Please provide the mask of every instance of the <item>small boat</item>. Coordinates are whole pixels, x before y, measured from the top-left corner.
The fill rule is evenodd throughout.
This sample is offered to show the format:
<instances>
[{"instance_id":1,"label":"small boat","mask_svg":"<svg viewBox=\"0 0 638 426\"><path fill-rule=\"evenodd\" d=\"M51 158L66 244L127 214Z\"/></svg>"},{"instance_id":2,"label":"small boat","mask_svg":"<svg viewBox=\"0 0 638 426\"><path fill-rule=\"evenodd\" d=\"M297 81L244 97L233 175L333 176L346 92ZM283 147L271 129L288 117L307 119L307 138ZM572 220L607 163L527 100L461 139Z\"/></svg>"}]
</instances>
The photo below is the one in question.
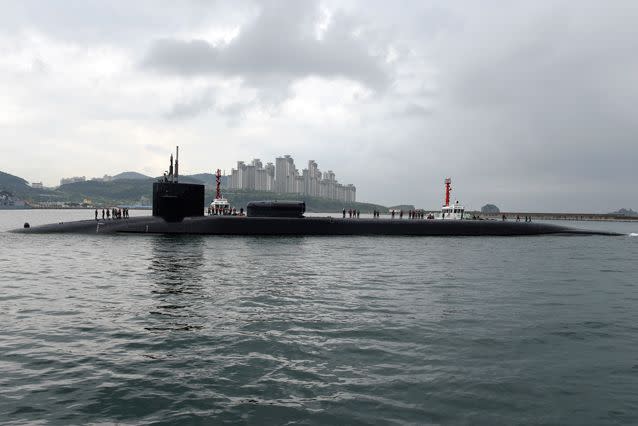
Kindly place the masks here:
<instances>
[{"instance_id":1,"label":"small boat","mask_svg":"<svg viewBox=\"0 0 638 426\"><path fill-rule=\"evenodd\" d=\"M447 220L460 220L464 219L464 212L465 210L463 206L459 204L459 201L457 201L452 205L450 205L451 182L451 178L446 178L445 181L445 204L441 207L441 212L436 219Z\"/></svg>"},{"instance_id":2,"label":"small boat","mask_svg":"<svg viewBox=\"0 0 638 426\"><path fill-rule=\"evenodd\" d=\"M210 206L211 210L217 214L223 214L224 212L228 212L230 209L230 205L227 199L223 198L215 198L210 204Z\"/></svg>"},{"instance_id":3,"label":"small boat","mask_svg":"<svg viewBox=\"0 0 638 426\"><path fill-rule=\"evenodd\" d=\"M216 179L216 196L214 200L210 203L209 210L209 214L218 214L222 215L231 213L231 208L230 204L227 199L222 197L221 190L221 171L222 170L218 169L215 175Z\"/></svg>"}]
</instances>

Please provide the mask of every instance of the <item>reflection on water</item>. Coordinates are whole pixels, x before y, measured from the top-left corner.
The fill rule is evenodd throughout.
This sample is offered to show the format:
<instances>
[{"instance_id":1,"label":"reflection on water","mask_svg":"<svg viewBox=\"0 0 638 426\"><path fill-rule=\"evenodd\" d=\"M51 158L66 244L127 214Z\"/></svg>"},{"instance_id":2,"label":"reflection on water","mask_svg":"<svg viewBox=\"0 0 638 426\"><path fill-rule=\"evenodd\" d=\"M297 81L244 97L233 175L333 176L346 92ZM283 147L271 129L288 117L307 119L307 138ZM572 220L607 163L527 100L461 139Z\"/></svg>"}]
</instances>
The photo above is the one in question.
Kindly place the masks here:
<instances>
[{"instance_id":1,"label":"reflection on water","mask_svg":"<svg viewBox=\"0 0 638 426\"><path fill-rule=\"evenodd\" d=\"M155 236L151 245L151 256L148 268L149 281L154 284L151 291L157 304L150 313L152 325L145 328L149 330L190 330L202 328L201 314L197 310L202 290L202 286L205 281L204 266L204 242L203 237L197 236L188 237L180 236Z\"/></svg>"},{"instance_id":2,"label":"reflection on water","mask_svg":"<svg viewBox=\"0 0 638 426\"><path fill-rule=\"evenodd\" d=\"M580 237L476 238L333 237L223 237L27 235L0 233L0 423L19 424L153 423L328 424L638 424L635 391L638 387L637 277L638 238ZM42 223L70 220L53 211ZM21 215L14 222L34 221Z\"/></svg>"}]
</instances>

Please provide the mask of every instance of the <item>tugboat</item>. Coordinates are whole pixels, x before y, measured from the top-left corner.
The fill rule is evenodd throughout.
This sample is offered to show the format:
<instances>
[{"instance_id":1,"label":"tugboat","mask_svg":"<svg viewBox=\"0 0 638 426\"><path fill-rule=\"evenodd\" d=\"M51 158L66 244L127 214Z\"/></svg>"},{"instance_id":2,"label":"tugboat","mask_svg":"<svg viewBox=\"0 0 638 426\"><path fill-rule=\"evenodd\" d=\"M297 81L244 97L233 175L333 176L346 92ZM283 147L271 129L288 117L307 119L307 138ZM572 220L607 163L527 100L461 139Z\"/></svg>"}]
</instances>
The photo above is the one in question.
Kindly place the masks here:
<instances>
[{"instance_id":1,"label":"tugboat","mask_svg":"<svg viewBox=\"0 0 638 426\"><path fill-rule=\"evenodd\" d=\"M460 220L464 219L464 207L460 205L458 200L452 205L450 205L450 194L452 190L451 185L451 178L445 178L445 203L442 207L441 212L437 219L446 220Z\"/></svg>"},{"instance_id":2,"label":"tugboat","mask_svg":"<svg viewBox=\"0 0 638 426\"><path fill-rule=\"evenodd\" d=\"M210 203L209 210L209 214L222 215L226 214L230 214L230 204L227 199L222 197L221 190L221 170L218 168L215 175L216 179L216 195L214 200Z\"/></svg>"}]
</instances>

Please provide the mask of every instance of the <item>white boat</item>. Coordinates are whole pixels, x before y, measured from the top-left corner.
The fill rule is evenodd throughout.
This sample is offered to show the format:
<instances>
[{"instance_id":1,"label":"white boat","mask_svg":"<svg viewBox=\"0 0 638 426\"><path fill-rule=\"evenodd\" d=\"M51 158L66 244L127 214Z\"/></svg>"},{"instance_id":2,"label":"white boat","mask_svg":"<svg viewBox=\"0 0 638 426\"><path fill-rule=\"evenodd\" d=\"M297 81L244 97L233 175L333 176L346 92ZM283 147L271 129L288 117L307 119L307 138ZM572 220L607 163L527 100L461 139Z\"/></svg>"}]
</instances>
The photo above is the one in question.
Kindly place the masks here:
<instances>
[{"instance_id":1,"label":"white boat","mask_svg":"<svg viewBox=\"0 0 638 426\"><path fill-rule=\"evenodd\" d=\"M209 214L221 215L230 214L231 212L231 208L230 204L227 199L222 197L221 192L221 171L222 170L218 169L215 175L216 179L216 196L214 200L210 203L209 210Z\"/></svg>"},{"instance_id":2,"label":"white boat","mask_svg":"<svg viewBox=\"0 0 638 426\"><path fill-rule=\"evenodd\" d=\"M222 213L226 211L230 210L230 205L227 199L223 198L216 198L210 203L210 207L213 212L218 212Z\"/></svg>"},{"instance_id":3,"label":"white boat","mask_svg":"<svg viewBox=\"0 0 638 426\"><path fill-rule=\"evenodd\" d=\"M458 201L453 205L443 206L440 214L439 219L452 220L459 220L464 219L464 211L465 211L464 207L460 205Z\"/></svg>"},{"instance_id":4,"label":"white boat","mask_svg":"<svg viewBox=\"0 0 638 426\"><path fill-rule=\"evenodd\" d=\"M446 192L445 195L445 204L442 206L441 211L437 217L437 219L446 220L459 220L464 219L464 207L459 204L459 201L457 201L452 205L450 205L451 182L451 178L446 178L445 181Z\"/></svg>"}]
</instances>

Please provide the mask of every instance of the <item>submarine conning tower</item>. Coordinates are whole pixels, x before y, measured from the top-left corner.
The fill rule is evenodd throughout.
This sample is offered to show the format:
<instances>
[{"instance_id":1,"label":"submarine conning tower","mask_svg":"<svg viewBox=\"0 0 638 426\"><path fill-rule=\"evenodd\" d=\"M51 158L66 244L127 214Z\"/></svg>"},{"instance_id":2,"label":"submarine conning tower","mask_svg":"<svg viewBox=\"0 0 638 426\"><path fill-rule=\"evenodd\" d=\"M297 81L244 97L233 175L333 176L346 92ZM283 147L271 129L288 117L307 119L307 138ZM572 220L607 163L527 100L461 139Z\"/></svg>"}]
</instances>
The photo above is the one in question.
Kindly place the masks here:
<instances>
[{"instance_id":1,"label":"submarine conning tower","mask_svg":"<svg viewBox=\"0 0 638 426\"><path fill-rule=\"evenodd\" d=\"M204 185L198 184L179 183L178 165L179 147L177 148L174 167L173 165L173 156L171 155L169 169L159 181L153 184L153 216L161 217L167 221L174 222L181 221L184 217L203 216L205 200Z\"/></svg>"}]
</instances>

